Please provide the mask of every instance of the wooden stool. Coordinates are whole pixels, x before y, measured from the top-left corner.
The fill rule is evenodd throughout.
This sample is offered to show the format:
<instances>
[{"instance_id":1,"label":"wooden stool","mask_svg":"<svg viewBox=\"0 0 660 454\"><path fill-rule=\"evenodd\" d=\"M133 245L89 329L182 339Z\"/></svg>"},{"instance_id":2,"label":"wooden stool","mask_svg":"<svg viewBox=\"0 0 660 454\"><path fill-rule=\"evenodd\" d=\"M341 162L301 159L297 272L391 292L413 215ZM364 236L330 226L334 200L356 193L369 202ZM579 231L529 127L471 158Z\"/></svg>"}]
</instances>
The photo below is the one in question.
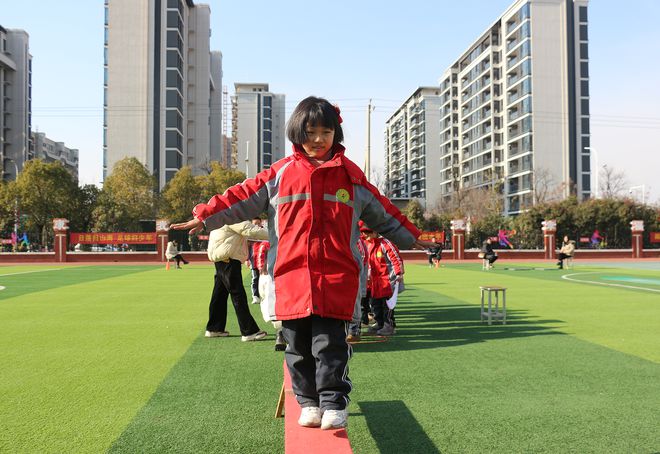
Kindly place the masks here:
<instances>
[{"instance_id":1,"label":"wooden stool","mask_svg":"<svg viewBox=\"0 0 660 454\"><path fill-rule=\"evenodd\" d=\"M492 318L500 318L505 325L506 323L506 288L499 286L480 286L481 294L481 321L484 321L484 316L488 316L488 325L492 325ZM485 292L488 292L488 305L487 312L485 309ZM499 294L502 293L502 311L499 310ZM493 311L492 302L492 297L494 293L495 299L495 306Z\"/></svg>"}]
</instances>

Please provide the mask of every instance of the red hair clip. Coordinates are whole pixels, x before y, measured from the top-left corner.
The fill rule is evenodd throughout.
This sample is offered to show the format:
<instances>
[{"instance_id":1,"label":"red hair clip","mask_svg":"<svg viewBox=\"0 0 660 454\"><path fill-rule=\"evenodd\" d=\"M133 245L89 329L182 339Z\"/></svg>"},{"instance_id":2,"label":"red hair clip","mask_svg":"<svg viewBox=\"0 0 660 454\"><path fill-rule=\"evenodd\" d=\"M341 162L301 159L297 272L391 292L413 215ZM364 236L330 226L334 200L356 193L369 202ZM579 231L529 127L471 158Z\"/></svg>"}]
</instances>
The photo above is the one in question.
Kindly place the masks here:
<instances>
[{"instance_id":1,"label":"red hair clip","mask_svg":"<svg viewBox=\"0 0 660 454\"><path fill-rule=\"evenodd\" d=\"M333 107L337 115L339 124L340 124L344 121L343 120L340 114L340 109L337 105L333 105Z\"/></svg>"}]
</instances>

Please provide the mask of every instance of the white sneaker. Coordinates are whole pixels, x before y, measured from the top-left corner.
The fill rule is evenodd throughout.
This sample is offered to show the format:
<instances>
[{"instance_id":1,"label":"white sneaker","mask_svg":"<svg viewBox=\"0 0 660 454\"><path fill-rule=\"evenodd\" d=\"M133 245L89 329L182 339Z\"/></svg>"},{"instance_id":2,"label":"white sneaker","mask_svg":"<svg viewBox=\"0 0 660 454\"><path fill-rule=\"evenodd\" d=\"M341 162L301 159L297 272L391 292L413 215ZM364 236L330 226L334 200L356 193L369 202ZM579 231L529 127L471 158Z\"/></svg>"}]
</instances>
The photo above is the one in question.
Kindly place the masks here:
<instances>
[{"instance_id":1,"label":"white sneaker","mask_svg":"<svg viewBox=\"0 0 660 454\"><path fill-rule=\"evenodd\" d=\"M319 427L321 424L321 411L319 407L303 407L301 410L301 414L298 421L298 424L304 427Z\"/></svg>"},{"instance_id":2,"label":"white sneaker","mask_svg":"<svg viewBox=\"0 0 660 454\"><path fill-rule=\"evenodd\" d=\"M243 336L242 335L241 340L242 342L257 341L263 339L268 335L265 331L260 331L251 335Z\"/></svg>"},{"instance_id":3,"label":"white sneaker","mask_svg":"<svg viewBox=\"0 0 660 454\"><path fill-rule=\"evenodd\" d=\"M335 410L329 409L324 411L321 422L321 429L326 430L337 429L342 428L347 426L347 410Z\"/></svg>"},{"instance_id":4,"label":"white sneaker","mask_svg":"<svg viewBox=\"0 0 660 454\"><path fill-rule=\"evenodd\" d=\"M208 329L205 333L205 337L209 338L220 337L225 337L229 336L229 332L225 331L221 331L217 332L213 331L208 331Z\"/></svg>"}]
</instances>

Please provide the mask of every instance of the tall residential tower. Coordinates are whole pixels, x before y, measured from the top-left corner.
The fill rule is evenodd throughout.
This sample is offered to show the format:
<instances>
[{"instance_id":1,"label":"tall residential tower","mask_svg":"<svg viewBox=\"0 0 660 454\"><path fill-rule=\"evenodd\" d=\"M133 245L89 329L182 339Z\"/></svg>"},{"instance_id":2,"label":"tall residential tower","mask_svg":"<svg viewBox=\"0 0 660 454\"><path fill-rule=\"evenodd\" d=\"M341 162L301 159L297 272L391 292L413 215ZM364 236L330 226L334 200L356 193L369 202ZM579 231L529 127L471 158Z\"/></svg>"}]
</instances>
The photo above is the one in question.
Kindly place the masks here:
<instances>
[{"instance_id":1,"label":"tall residential tower","mask_svg":"<svg viewBox=\"0 0 660 454\"><path fill-rule=\"evenodd\" d=\"M25 162L33 157L31 135L31 97L32 57L29 51L29 36L25 31L17 29L6 29L0 26L0 161L1 169L0 180L15 180L18 172L22 170Z\"/></svg>"},{"instance_id":2,"label":"tall residential tower","mask_svg":"<svg viewBox=\"0 0 660 454\"><path fill-rule=\"evenodd\" d=\"M440 79L439 92L441 103L438 111L440 146L426 150L426 179L438 180L437 190L425 192L426 202L432 205L450 198L455 191L477 188L494 187L503 193L505 214L515 214L538 202L540 185L553 186L564 196L574 194L583 199L591 195L590 173L589 85L587 0L518 0L501 16L448 68ZM388 168L388 180L395 176L396 168ZM395 149L388 149L388 163L396 154ZM439 163L439 172L431 171L431 163ZM400 196L411 197L413 193L409 192Z\"/></svg>"},{"instance_id":3,"label":"tall residential tower","mask_svg":"<svg viewBox=\"0 0 660 454\"><path fill-rule=\"evenodd\" d=\"M197 5L191 0L106 0L105 10L104 111L104 177L111 172L115 163L125 157L135 157L155 175L161 189L182 166L190 165L196 175L203 173L211 161L219 159L222 151L222 58L220 52L210 52L210 8L206 5Z\"/></svg>"},{"instance_id":4,"label":"tall residential tower","mask_svg":"<svg viewBox=\"0 0 660 454\"><path fill-rule=\"evenodd\" d=\"M245 173L250 177L284 157L285 135L285 95L270 93L268 84L258 83L235 83L235 95L232 99L232 166Z\"/></svg>"}]
</instances>

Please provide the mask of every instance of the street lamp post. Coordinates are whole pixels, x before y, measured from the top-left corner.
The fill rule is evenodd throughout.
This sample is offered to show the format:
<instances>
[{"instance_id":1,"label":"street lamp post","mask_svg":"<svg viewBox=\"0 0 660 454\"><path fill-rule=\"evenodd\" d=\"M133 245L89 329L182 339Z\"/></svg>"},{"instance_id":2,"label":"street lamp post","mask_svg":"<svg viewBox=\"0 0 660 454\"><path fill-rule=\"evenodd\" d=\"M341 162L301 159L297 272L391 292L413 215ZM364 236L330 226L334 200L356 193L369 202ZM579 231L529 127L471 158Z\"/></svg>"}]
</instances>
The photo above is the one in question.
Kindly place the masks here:
<instances>
[{"instance_id":1,"label":"street lamp post","mask_svg":"<svg viewBox=\"0 0 660 454\"><path fill-rule=\"evenodd\" d=\"M629 194L631 194L635 191L641 189L642 199L642 204L645 205L645 185L643 184L641 185L633 186L629 188Z\"/></svg>"},{"instance_id":2,"label":"street lamp post","mask_svg":"<svg viewBox=\"0 0 660 454\"><path fill-rule=\"evenodd\" d=\"M592 147L586 146L588 147L584 147L584 150L588 150L593 157L595 162L591 169L591 173L595 178L591 179L594 181L594 187L591 192L594 194L594 198L598 198L599 194L599 174L598 155L596 150Z\"/></svg>"}]
</instances>

